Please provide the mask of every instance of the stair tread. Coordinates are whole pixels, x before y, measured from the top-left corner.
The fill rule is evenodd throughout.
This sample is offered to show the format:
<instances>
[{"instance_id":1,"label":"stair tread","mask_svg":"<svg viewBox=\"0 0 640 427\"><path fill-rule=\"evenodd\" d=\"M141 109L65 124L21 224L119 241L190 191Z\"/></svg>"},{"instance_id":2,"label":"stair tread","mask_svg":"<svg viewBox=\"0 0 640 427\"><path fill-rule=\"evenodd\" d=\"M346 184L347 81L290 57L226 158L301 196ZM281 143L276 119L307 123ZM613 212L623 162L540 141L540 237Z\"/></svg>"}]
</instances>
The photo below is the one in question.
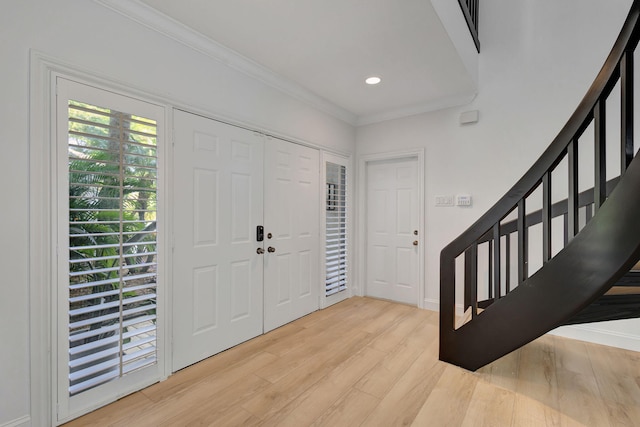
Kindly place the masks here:
<instances>
[{"instance_id":1,"label":"stair tread","mask_svg":"<svg viewBox=\"0 0 640 427\"><path fill-rule=\"evenodd\" d=\"M640 294L640 286L615 286L605 293L605 295L633 295Z\"/></svg>"},{"instance_id":2,"label":"stair tread","mask_svg":"<svg viewBox=\"0 0 640 427\"><path fill-rule=\"evenodd\" d=\"M456 321L455 328L457 329L469 322L472 318L472 308L468 307L466 311L460 316L457 316ZM477 310L477 314L483 313L481 312L485 310L482 308L478 307Z\"/></svg>"}]
</instances>

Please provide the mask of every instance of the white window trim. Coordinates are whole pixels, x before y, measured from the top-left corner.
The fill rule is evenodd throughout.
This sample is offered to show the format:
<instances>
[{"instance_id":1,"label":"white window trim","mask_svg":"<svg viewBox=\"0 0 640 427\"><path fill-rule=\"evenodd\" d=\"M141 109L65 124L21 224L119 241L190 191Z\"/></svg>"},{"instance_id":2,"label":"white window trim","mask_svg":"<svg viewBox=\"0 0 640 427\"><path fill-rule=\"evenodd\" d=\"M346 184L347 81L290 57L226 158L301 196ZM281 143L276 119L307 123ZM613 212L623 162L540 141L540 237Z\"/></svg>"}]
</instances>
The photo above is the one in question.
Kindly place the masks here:
<instances>
[{"instance_id":1,"label":"white window trim","mask_svg":"<svg viewBox=\"0 0 640 427\"><path fill-rule=\"evenodd\" d=\"M167 177L171 176L171 163L167 161L171 139L168 131L171 127L171 109L166 101L114 81L80 70L32 50L30 60L29 157L29 285L30 353L30 401L31 423L35 425L57 425L66 420L58 419L57 394L53 377L58 363L54 339L55 323L54 315L57 302L52 292L56 276L54 260L57 252L55 237L57 223L54 200L56 186L55 165L56 159L55 150L56 138L55 79L61 77L164 107L163 143L158 152L158 169L164 171L159 178L158 192L163 195L164 201L158 213L163 222L157 226L165 231L159 237L158 246L163 255L158 260L158 291L167 296L171 267L169 239L171 232L170 208L171 203ZM170 320L169 298L162 297L158 309L165 314L158 324L158 349L160 380L167 378L170 373Z\"/></svg>"},{"instance_id":2,"label":"white window trim","mask_svg":"<svg viewBox=\"0 0 640 427\"><path fill-rule=\"evenodd\" d=\"M321 208L320 223L321 246L320 251L321 256L320 263L320 271L322 275L319 297L321 309L328 307L354 295L353 262L353 251L354 245L352 244L355 233L353 227L353 220L355 208L354 200L355 186L353 170L353 161L351 156L344 156L321 151L320 181L321 185L320 193L322 199L320 204ZM347 193L347 205L349 208L347 215L347 290L327 297L325 295L326 253L326 201L325 197L326 191L326 165L328 162L344 166L346 167Z\"/></svg>"}]
</instances>

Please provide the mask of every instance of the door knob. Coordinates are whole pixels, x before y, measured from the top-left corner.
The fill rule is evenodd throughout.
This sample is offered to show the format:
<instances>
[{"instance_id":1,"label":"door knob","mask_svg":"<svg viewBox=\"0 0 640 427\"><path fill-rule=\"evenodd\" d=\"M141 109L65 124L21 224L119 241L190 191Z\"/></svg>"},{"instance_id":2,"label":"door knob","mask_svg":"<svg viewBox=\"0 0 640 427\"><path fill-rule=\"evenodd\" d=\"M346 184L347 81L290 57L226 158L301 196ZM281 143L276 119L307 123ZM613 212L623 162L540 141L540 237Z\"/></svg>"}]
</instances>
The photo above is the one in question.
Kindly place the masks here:
<instances>
[{"instance_id":1,"label":"door knob","mask_svg":"<svg viewBox=\"0 0 640 427\"><path fill-rule=\"evenodd\" d=\"M416 246L418 245L418 241L416 239L414 242L413 240L413 245Z\"/></svg>"},{"instance_id":2,"label":"door knob","mask_svg":"<svg viewBox=\"0 0 640 427\"><path fill-rule=\"evenodd\" d=\"M264 249L262 248L257 248L256 253L259 254L264 254Z\"/></svg>"},{"instance_id":3,"label":"door knob","mask_svg":"<svg viewBox=\"0 0 640 427\"><path fill-rule=\"evenodd\" d=\"M269 246L267 250L269 253L273 253L277 250L273 247Z\"/></svg>"}]
</instances>

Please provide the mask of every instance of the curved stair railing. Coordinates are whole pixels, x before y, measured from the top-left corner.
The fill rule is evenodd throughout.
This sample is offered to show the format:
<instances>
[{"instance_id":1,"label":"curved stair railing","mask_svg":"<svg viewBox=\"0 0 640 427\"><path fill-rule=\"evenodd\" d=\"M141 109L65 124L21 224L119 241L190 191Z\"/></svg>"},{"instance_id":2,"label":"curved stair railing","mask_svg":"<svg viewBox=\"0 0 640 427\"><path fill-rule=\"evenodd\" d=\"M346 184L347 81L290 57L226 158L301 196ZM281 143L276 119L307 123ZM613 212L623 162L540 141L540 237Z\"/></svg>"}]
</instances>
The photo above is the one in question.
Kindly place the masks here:
<instances>
[{"instance_id":1,"label":"curved stair railing","mask_svg":"<svg viewBox=\"0 0 640 427\"><path fill-rule=\"evenodd\" d=\"M572 319L611 288L640 257L640 160L634 160L634 53L640 37L640 0L635 0L619 36L603 67L585 96L567 123L547 149L526 174L486 213L462 234L441 251L440 266L440 359L473 371L501 357ZM619 176L607 182L607 101L615 88L620 90L620 159ZM584 170L579 170L579 154L586 154L579 139L593 127L593 189L579 192L579 181L583 184ZM551 203L558 187L551 184L558 182L567 186L564 200ZM456 300L463 299L464 320L456 319ZM532 205L539 209L527 212ZM536 262L541 266L533 273ZM462 294L456 299L456 289Z\"/></svg>"}]
</instances>

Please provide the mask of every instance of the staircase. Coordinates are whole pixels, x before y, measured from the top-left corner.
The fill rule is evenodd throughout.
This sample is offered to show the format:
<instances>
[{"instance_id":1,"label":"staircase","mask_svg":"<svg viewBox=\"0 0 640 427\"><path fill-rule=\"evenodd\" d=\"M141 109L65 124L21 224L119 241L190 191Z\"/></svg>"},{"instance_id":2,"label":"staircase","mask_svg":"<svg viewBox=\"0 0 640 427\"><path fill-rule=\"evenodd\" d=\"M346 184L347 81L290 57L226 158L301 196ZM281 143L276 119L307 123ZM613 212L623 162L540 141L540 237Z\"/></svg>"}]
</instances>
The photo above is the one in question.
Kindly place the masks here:
<instances>
[{"instance_id":1,"label":"staircase","mask_svg":"<svg viewBox=\"0 0 640 427\"><path fill-rule=\"evenodd\" d=\"M640 316L640 272L630 270L640 258L640 160L634 159L634 55L640 36L640 0L635 0L619 36L603 67L577 109L552 143L526 174L486 213L467 230L442 250L440 262L440 359L474 371L561 325ZM607 114L620 115L620 141L607 141ZM606 155L612 152L611 146L619 152L619 167L607 171ZM462 301L466 320L456 322L456 303ZM620 98L619 106L606 102L614 91ZM587 167L580 160L586 155L593 157L593 163ZM590 190L579 191L585 182L592 182ZM619 175L607 181L607 175Z\"/></svg>"}]
</instances>

